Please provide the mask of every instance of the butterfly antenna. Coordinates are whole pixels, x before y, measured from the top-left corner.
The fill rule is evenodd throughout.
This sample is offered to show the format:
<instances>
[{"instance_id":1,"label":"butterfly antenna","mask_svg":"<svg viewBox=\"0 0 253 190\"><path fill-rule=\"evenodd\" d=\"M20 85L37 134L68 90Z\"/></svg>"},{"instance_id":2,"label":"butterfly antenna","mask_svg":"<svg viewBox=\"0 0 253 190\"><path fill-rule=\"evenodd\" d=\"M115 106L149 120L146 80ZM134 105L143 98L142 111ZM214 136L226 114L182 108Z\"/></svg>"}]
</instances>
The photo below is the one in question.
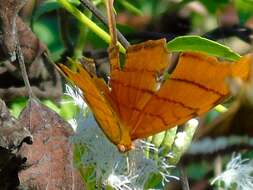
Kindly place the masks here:
<instances>
[{"instance_id":1,"label":"butterfly antenna","mask_svg":"<svg viewBox=\"0 0 253 190\"><path fill-rule=\"evenodd\" d=\"M80 2L96 16L101 22L107 26L108 25L108 21L106 17L102 14L92 2L93 1L87 0L80 0ZM116 29L117 34L118 38L118 39L124 47L124 48L128 48L130 44L129 43L125 37Z\"/></svg>"},{"instance_id":2,"label":"butterfly antenna","mask_svg":"<svg viewBox=\"0 0 253 190\"><path fill-rule=\"evenodd\" d=\"M114 0L107 0L106 3L107 12L108 18L108 25L111 38L111 41L110 46L114 47L115 46L116 46L117 41L116 28L116 24L114 12L113 6Z\"/></svg>"},{"instance_id":3,"label":"butterfly antenna","mask_svg":"<svg viewBox=\"0 0 253 190\"><path fill-rule=\"evenodd\" d=\"M108 20L108 25L111 38L111 40L109 48L109 55L111 70L112 71L119 68L119 49L117 37L116 22L115 17L114 10L113 6L114 0L106 0L106 5Z\"/></svg>"}]
</instances>

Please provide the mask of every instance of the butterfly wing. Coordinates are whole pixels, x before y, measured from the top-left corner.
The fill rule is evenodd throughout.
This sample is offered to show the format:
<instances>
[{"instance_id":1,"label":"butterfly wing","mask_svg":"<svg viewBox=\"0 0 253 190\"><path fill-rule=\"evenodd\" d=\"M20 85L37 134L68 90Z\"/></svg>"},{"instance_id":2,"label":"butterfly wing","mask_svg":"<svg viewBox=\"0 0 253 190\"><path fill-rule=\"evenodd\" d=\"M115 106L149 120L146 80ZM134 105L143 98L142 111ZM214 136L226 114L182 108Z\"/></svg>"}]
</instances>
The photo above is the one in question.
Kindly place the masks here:
<instances>
[{"instance_id":1,"label":"butterfly wing","mask_svg":"<svg viewBox=\"0 0 253 190\"><path fill-rule=\"evenodd\" d=\"M121 136L129 133L124 131L123 129L117 114L117 110L116 110L112 100L110 97L110 93L105 83L100 79L95 76L91 77L87 71L79 64L77 66L77 72L73 72L64 65L60 64L59 69L65 74L67 78L74 82L76 86L77 86L82 90L86 103L88 104L100 126L106 135L113 143L117 145L121 143L122 139L124 139L124 142L130 146L131 146L131 142L130 137Z\"/></svg>"},{"instance_id":2,"label":"butterfly wing","mask_svg":"<svg viewBox=\"0 0 253 190\"><path fill-rule=\"evenodd\" d=\"M134 126L138 119L139 115L141 111L152 96L152 94L156 91L158 87L157 76L163 72L168 65L169 59L169 55L165 47L166 42L164 38L163 40L149 41L135 45L131 46L128 49L126 55L124 68L121 71L119 68L113 67L111 74L111 79L110 81L112 89L112 95L116 103L119 110L119 114L122 121L131 131L131 126ZM110 62L115 64L117 61L117 56L110 56Z\"/></svg>"},{"instance_id":3,"label":"butterfly wing","mask_svg":"<svg viewBox=\"0 0 253 190\"><path fill-rule=\"evenodd\" d=\"M237 62L235 63L222 62L213 57L198 53L184 53L180 56L178 64L169 79L164 82L158 92L153 95L143 110L138 122L131 132L131 139L143 138L149 136L187 121L188 119L206 112L222 100L229 94L229 90L225 82L225 79L230 76L246 79L249 74L250 63L252 62L252 56L249 55L242 58Z\"/></svg>"}]
</instances>

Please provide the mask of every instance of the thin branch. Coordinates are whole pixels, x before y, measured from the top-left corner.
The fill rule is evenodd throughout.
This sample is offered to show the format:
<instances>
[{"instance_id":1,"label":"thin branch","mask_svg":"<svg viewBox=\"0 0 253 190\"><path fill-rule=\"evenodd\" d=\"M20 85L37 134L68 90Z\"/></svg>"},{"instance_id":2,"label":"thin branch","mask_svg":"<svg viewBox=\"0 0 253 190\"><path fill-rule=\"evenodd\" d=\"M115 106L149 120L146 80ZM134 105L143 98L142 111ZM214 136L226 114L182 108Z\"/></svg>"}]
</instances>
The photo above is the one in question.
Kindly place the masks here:
<instances>
[{"instance_id":1,"label":"thin branch","mask_svg":"<svg viewBox=\"0 0 253 190\"><path fill-rule=\"evenodd\" d=\"M215 176L217 176L221 174L222 172L222 159L221 155L217 155L214 161L214 170ZM223 188L219 187L218 186L218 190L223 190Z\"/></svg>"},{"instance_id":2,"label":"thin branch","mask_svg":"<svg viewBox=\"0 0 253 190\"><path fill-rule=\"evenodd\" d=\"M92 2L89 1L91 0L80 0L80 1L82 4L84 6L94 14L104 25L108 26L108 22L107 18L103 15L101 13L92 3ZM130 44L124 36L116 29L117 36L121 44L127 49L130 45Z\"/></svg>"},{"instance_id":3,"label":"thin branch","mask_svg":"<svg viewBox=\"0 0 253 190\"><path fill-rule=\"evenodd\" d=\"M183 190L190 190L189 183L188 184L188 179L184 166L181 164L178 165L178 166L180 174L181 183L182 187Z\"/></svg>"},{"instance_id":4,"label":"thin branch","mask_svg":"<svg viewBox=\"0 0 253 190\"><path fill-rule=\"evenodd\" d=\"M26 88L28 92L29 98L33 98L34 97L30 83L28 77L25 65L23 56L19 42L17 42L16 53L18 61L20 66L21 72L25 85Z\"/></svg>"},{"instance_id":5,"label":"thin branch","mask_svg":"<svg viewBox=\"0 0 253 190\"><path fill-rule=\"evenodd\" d=\"M65 17L67 17L66 10L62 9L60 9L57 11L58 23L60 31L60 36L64 46L67 50L68 51L74 50L73 49L73 45L69 36L68 30L66 30L67 27L69 23L68 21L70 21Z\"/></svg>"}]
</instances>

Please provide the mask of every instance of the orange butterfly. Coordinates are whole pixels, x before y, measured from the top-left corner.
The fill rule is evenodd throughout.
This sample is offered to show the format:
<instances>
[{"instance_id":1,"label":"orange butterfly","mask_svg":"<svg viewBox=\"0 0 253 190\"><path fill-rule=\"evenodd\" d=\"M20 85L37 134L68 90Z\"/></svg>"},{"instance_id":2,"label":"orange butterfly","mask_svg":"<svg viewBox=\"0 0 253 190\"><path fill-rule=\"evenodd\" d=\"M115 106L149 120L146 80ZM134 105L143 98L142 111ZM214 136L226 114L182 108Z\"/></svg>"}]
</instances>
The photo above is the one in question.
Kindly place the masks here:
<instances>
[{"instance_id":1,"label":"orange butterfly","mask_svg":"<svg viewBox=\"0 0 253 190\"><path fill-rule=\"evenodd\" d=\"M127 50L124 68L120 70L118 54L112 49L109 53L111 68L111 74L109 86L101 79L90 73L79 64L77 67L77 72L72 71L62 64L59 65L60 70L83 91L84 98L91 109L99 125L106 135L118 148L122 152L129 151L132 147L132 141L140 138L144 138L183 123L192 118L201 114L205 113L228 96L229 90L225 83L225 78L230 76L244 79L248 79L250 64L252 60L252 55L247 55L241 58L238 62L232 63L224 61L219 61L214 57L199 53L182 53L175 69L167 80L160 82L156 79L162 75L170 63L170 54L165 47L166 41L162 38L161 40L149 41L139 44L130 46Z\"/></svg>"}]
</instances>

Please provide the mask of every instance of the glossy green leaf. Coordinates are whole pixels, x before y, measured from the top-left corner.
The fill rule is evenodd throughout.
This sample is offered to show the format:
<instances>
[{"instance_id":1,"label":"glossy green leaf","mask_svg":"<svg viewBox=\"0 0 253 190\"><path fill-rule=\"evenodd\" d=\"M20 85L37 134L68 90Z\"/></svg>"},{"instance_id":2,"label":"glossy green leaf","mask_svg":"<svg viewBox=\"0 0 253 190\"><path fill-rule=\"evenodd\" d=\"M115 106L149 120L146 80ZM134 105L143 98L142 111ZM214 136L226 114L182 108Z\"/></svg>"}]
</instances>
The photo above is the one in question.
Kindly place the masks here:
<instances>
[{"instance_id":1,"label":"glossy green leaf","mask_svg":"<svg viewBox=\"0 0 253 190\"><path fill-rule=\"evenodd\" d=\"M186 51L199 52L206 53L210 55L223 58L229 60L234 61L238 60L241 56L228 47L217 42L203 38L199 36L190 35L188 36L181 36L174 39L167 43L167 48L172 52L182 52Z\"/></svg>"}]
</instances>

